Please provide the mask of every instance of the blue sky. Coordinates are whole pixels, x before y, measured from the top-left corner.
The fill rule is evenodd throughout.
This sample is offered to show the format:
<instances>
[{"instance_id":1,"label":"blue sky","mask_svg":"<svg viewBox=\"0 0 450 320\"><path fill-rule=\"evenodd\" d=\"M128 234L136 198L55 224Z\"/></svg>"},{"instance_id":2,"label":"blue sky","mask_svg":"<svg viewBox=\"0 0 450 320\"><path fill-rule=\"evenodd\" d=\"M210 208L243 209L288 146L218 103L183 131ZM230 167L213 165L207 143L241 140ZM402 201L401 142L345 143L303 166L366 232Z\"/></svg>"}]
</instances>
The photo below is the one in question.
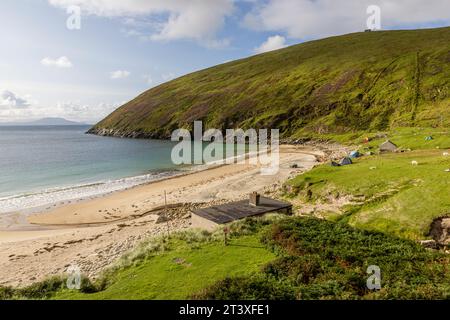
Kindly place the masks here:
<instances>
[{"instance_id":1,"label":"blue sky","mask_svg":"<svg viewBox=\"0 0 450 320\"><path fill-rule=\"evenodd\" d=\"M92 123L99 120L120 105L151 87L187 73L225 62L312 39L364 30L368 16L366 10L368 5L375 4L380 7L381 29L417 28L446 26L450 24L450 1L446 0L339 0L104 0L1 0L0 5L2 16L0 63L0 121L30 120L50 116L59 116ZM67 13L67 8L74 5L81 9L81 29L69 30L65 24L71 15Z\"/></svg>"}]
</instances>

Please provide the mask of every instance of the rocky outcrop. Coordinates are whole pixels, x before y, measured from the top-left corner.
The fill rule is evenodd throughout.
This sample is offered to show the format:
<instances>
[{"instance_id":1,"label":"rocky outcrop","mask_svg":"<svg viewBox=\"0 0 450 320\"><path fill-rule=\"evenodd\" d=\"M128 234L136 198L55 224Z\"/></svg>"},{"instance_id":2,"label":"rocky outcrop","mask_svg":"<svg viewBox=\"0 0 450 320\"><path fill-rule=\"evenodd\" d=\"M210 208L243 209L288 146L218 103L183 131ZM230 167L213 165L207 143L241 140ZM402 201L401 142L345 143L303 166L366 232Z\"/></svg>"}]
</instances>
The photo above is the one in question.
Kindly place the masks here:
<instances>
[{"instance_id":1,"label":"rocky outcrop","mask_svg":"<svg viewBox=\"0 0 450 320\"><path fill-rule=\"evenodd\" d=\"M93 127L85 133L92 134L101 136L116 137L121 138L144 139L170 139L170 136L161 134L156 132L131 131L125 130L116 129L108 128L101 128Z\"/></svg>"},{"instance_id":2,"label":"rocky outcrop","mask_svg":"<svg viewBox=\"0 0 450 320\"><path fill-rule=\"evenodd\" d=\"M437 243L442 246L446 246L450 244L450 216L445 216L436 219L431 223L430 229L429 236L431 236L434 240Z\"/></svg>"}]
</instances>

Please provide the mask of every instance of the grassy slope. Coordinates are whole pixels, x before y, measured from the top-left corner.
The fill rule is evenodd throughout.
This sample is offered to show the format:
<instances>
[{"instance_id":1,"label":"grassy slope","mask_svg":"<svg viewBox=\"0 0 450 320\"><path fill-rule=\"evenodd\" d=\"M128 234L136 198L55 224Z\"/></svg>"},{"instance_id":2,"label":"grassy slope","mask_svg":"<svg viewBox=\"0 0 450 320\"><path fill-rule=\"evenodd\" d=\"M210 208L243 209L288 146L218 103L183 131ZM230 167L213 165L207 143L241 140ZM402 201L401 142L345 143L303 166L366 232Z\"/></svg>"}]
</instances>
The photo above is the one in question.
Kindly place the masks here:
<instances>
[{"instance_id":1,"label":"grassy slope","mask_svg":"<svg viewBox=\"0 0 450 320\"><path fill-rule=\"evenodd\" d=\"M450 274L448 270L449 256L442 253L429 251L414 242L378 233L355 229L344 223L336 223L318 219L289 217L280 219L248 219L231 225L232 240L226 248L220 238L220 231L212 235L187 233L188 237L175 234L169 242L153 239L133 251L126 259L129 263L106 273L108 284L95 293L85 293L65 289L65 279L53 278L23 289L0 288L0 298L63 299L183 299L187 298L204 299L405 299L440 299L450 297ZM377 265L381 268L382 291L369 291L366 286L368 275L366 271L369 265ZM92 284L84 284L83 291L92 290ZM163 251L160 243L165 243Z\"/></svg>"},{"instance_id":2,"label":"grassy slope","mask_svg":"<svg viewBox=\"0 0 450 320\"><path fill-rule=\"evenodd\" d=\"M279 257L264 267L260 273L244 277L227 278L198 293L195 297L203 299L256 299L269 297L273 299L448 299L450 295L450 273L448 269L449 256L442 253L428 251L416 243L385 235L381 233L363 231L352 228L343 223L336 223L310 218L291 218L273 224L263 241L279 253ZM381 273L381 291L369 291L366 285L369 275L366 269L371 265L379 266Z\"/></svg>"},{"instance_id":3,"label":"grassy slope","mask_svg":"<svg viewBox=\"0 0 450 320\"><path fill-rule=\"evenodd\" d=\"M138 132L147 137L168 137L175 128L191 128L193 120L203 120L208 127L222 128L280 128L283 137L296 137L318 133L339 133L351 130L375 130L408 125L441 126L450 125L450 97L448 81L450 74L450 53L448 46L450 39L450 28L422 30L358 33L309 42L272 52L228 63L187 75L149 90L118 109L97 125L96 129L107 128L114 129L120 133Z\"/></svg>"},{"instance_id":4,"label":"grassy slope","mask_svg":"<svg viewBox=\"0 0 450 320\"><path fill-rule=\"evenodd\" d=\"M174 234L168 242L158 238L148 240L123 258L117 267L104 274L100 281L92 284L88 281L83 281L82 291L65 289L65 278L55 277L22 289L0 288L0 299L184 299L189 298L206 299L448 299L450 295L450 274L448 270L449 256L440 252L428 251L415 242L376 232L352 228L342 221L338 223L310 218L274 216L270 218L248 219L232 224L230 246L223 246L220 230L213 234L190 232ZM381 291L371 291L366 288L367 268L370 264L381 268L382 286Z\"/></svg>"},{"instance_id":5,"label":"grassy slope","mask_svg":"<svg viewBox=\"0 0 450 320\"><path fill-rule=\"evenodd\" d=\"M331 195L336 196L351 195L365 199L366 204L346 207L340 215L330 214L328 218L335 219L344 217L351 225L366 229L391 233L404 237L415 239L425 238L431 223L434 218L450 214L450 175L443 170L450 168L450 157L445 157L441 154L450 147L450 132L437 130L412 128L408 129L396 130L390 134L391 140L404 148L409 148L414 151L397 154L385 154L366 157L356 160L354 165L343 167L320 166L288 182L295 190L299 197L305 199L306 190L312 190L313 198L309 201L325 201ZM367 146L361 147L361 150L376 150L376 146L386 138L372 140ZM426 142L425 137L432 134L434 140ZM411 161L418 161L419 166L412 166ZM351 140L355 142L360 138Z\"/></svg>"},{"instance_id":6,"label":"grassy slope","mask_svg":"<svg viewBox=\"0 0 450 320\"><path fill-rule=\"evenodd\" d=\"M85 294L75 291L64 290L58 292L54 299L185 299L191 294L227 276L244 276L258 271L260 266L273 259L274 255L259 242L258 234L231 239L229 246L225 246L219 241L203 244L199 247L193 248L180 241L173 243L174 249L151 258L134 266L119 270L114 276L113 283L106 290L91 294ZM183 264L175 263L176 259L184 259Z\"/></svg>"}]
</instances>

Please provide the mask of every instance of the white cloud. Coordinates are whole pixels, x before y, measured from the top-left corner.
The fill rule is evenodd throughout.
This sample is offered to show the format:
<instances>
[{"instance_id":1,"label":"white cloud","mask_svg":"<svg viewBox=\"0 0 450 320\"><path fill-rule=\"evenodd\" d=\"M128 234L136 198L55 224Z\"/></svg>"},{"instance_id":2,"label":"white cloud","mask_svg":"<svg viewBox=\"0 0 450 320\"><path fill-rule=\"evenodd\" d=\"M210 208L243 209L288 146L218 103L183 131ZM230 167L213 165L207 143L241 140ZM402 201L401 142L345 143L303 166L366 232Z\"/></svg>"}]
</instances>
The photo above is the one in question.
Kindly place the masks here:
<instances>
[{"instance_id":1,"label":"white cloud","mask_svg":"<svg viewBox=\"0 0 450 320\"><path fill-rule=\"evenodd\" d=\"M73 66L70 60L65 56L61 56L60 58L54 59L47 57L46 57L41 60L41 64L44 66L50 67L52 66L62 68L70 68Z\"/></svg>"},{"instance_id":2,"label":"white cloud","mask_svg":"<svg viewBox=\"0 0 450 320\"><path fill-rule=\"evenodd\" d=\"M32 105L37 101L31 101L30 95L20 96L8 90L0 91L0 122L6 122L19 119L28 117L32 112Z\"/></svg>"},{"instance_id":3,"label":"white cloud","mask_svg":"<svg viewBox=\"0 0 450 320\"><path fill-rule=\"evenodd\" d=\"M285 41L286 43L286 41L285 37L279 35L275 35L270 37L258 47L254 49L254 52L260 54L258 53L262 53L280 49L286 47Z\"/></svg>"},{"instance_id":4,"label":"white cloud","mask_svg":"<svg viewBox=\"0 0 450 320\"><path fill-rule=\"evenodd\" d=\"M361 31L367 28L367 15L366 10L369 5L378 5L381 9L381 20L383 28L388 28L430 23L438 21L450 23L450 1L445 0L341 0L269 0L265 2L260 2L245 16L244 25L256 30L285 32L289 37L303 39L317 38L352 32Z\"/></svg>"},{"instance_id":5,"label":"white cloud","mask_svg":"<svg viewBox=\"0 0 450 320\"><path fill-rule=\"evenodd\" d=\"M446 0L320 0L161 0L47 0L51 5L65 9L71 5L80 5L84 14L121 18L126 27L125 34L156 41L167 41L183 39L193 40L207 47L223 47L229 45L230 40L218 38L218 34L225 24L227 18L243 9L236 3L243 2L252 9L245 15L244 24L256 30L286 33L287 37L302 39L320 38L326 36L366 30L367 15L366 10L369 5L377 5L381 7L382 26L387 28L416 25L425 25L432 22L450 23L450 1Z\"/></svg>"},{"instance_id":6,"label":"white cloud","mask_svg":"<svg viewBox=\"0 0 450 320\"><path fill-rule=\"evenodd\" d=\"M174 40L185 39L194 40L204 45L209 46L226 45L228 41L215 39L217 32L223 27L226 17L231 15L235 9L233 0L194 0L192 1L180 0L69 0L48 0L51 5L65 9L71 5L77 5L81 7L83 12L87 14L108 17L126 17L125 23L135 27L139 25L138 20L143 17L150 16L152 27L147 32L151 40ZM137 33L136 29L133 33Z\"/></svg>"},{"instance_id":7,"label":"white cloud","mask_svg":"<svg viewBox=\"0 0 450 320\"><path fill-rule=\"evenodd\" d=\"M136 90L127 86L116 86L111 82L107 82L102 85L95 85L83 83L77 84L68 84L61 81L59 82L41 80L39 81L31 81L25 79L18 81L7 81L4 86L0 86L0 117L0 121L16 121L20 122L47 117L62 117L70 120L91 123L99 121L120 105L136 96ZM10 94L4 95L2 90L6 90L13 93L14 97Z\"/></svg>"},{"instance_id":8,"label":"white cloud","mask_svg":"<svg viewBox=\"0 0 450 320\"><path fill-rule=\"evenodd\" d=\"M12 92L7 90L5 90L1 92L0 97L0 109L18 109L27 108L32 104L28 101L27 97L20 97L18 96Z\"/></svg>"},{"instance_id":9,"label":"white cloud","mask_svg":"<svg viewBox=\"0 0 450 320\"><path fill-rule=\"evenodd\" d=\"M116 71L110 72L110 78L113 79L123 79L128 77L131 73L129 71L123 70L118 70Z\"/></svg>"},{"instance_id":10,"label":"white cloud","mask_svg":"<svg viewBox=\"0 0 450 320\"><path fill-rule=\"evenodd\" d=\"M97 122L125 103L124 101L112 103L106 103L104 102L88 104L76 100L72 101L59 102L55 105L51 106L34 106L27 109L4 109L0 108L0 122L23 121L28 121L48 117L61 117L70 120L83 122L92 124Z\"/></svg>"},{"instance_id":11,"label":"white cloud","mask_svg":"<svg viewBox=\"0 0 450 320\"><path fill-rule=\"evenodd\" d=\"M46 112L50 112L50 115L53 116L63 117L69 119L73 119L77 121L83 121L92 123L97 121L103 118L119 107L124 102L111 103L107 103L103 102L96 104L89 104L83 103L79 101L67 101L63 102L58 102L56 106Z\"/></svg>"}]
</instances>

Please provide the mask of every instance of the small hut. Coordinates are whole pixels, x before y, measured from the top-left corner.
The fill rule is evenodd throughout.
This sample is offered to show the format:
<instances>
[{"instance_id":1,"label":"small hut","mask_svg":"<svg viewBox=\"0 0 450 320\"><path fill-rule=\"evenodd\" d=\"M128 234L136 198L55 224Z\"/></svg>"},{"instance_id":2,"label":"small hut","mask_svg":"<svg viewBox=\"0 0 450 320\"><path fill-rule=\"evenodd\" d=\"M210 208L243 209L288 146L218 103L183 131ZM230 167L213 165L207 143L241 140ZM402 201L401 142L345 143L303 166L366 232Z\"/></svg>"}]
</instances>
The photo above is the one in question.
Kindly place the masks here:
<instances>
[{"instance_id":1,"label":"small hut","mask_svg":"<svg viewBox=\"0 0 450 320\"><path fill-rule=\"evenodd\" d=\"M267 213L276 212L283 212L289 215L292 213L292 204L285 202L261 196L255 192L249 195L251 196L248 200L243 200L205 208L194 210L191 216L192 227L212 231L220 225L223 225L238 220L250 217L254 217L261 216Z\"/></svg>"}]
</instances>

